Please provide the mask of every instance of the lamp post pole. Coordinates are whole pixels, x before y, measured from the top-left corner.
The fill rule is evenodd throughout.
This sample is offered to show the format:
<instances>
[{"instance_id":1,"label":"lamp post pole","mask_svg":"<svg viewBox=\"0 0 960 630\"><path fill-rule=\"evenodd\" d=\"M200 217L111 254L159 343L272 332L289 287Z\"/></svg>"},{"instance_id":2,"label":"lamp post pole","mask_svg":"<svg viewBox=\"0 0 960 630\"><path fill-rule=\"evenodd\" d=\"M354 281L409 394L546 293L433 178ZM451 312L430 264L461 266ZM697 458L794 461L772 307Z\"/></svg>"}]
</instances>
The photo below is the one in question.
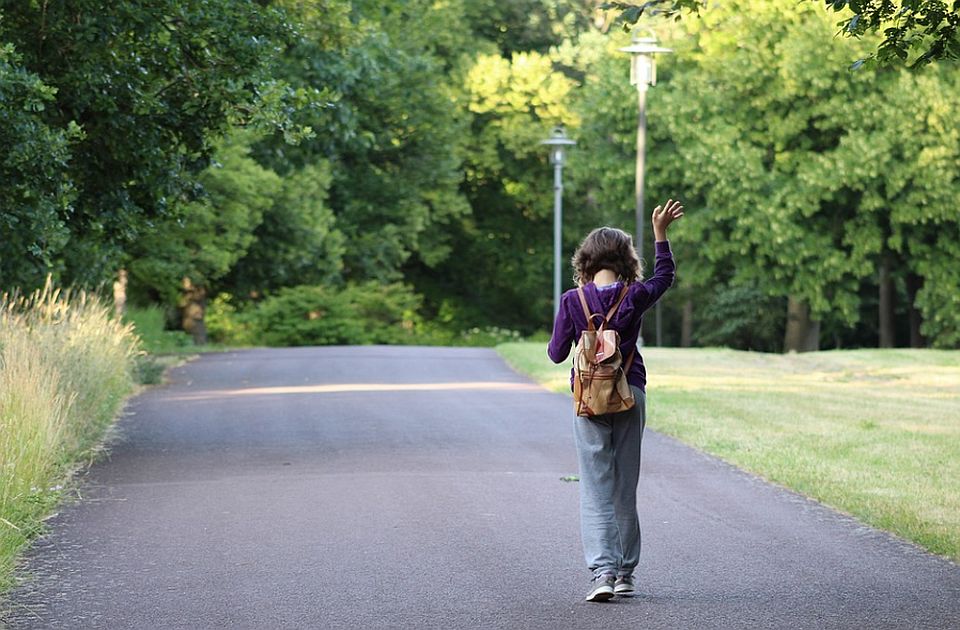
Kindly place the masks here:
<instances>
[{"instance_id":1,"label":"lamp post pole","mask_svg":"<svg viewBox=\"0 0 960 630\"><path fill-rule=\"evenodd\" d=\"M550 162L554 167L554 275L553 298L553 314L555 319L559 309L561 289L562 249L561 233L562 223L562 169L565 162L565 156L566 148L576 145L575 141L566 137L563 127L559 126L554 128L549 138L540 142L550 148Z\"/></svg>"},{"instance_id":2,"label":"lamp post pole","mask_svg":"<svg viewBox=\"0 0 960 630\"><path fill-rule=\"evenodd\" d=\"M553 234L554 248L554 272L553 295L553 313L554 318L558 315L561 291L561 253L562 249L561 238L562 212L562 193L563 189L562 180L562 161L556 160L554 164L554 230Z\"/></svg>"},{"instance_id":3,"label":"lamp post pole","mask_svg":"<svg viewBox=\"0 0 960 630\"><path fill-rule=\"evenodd\" d=\"M644 260L644 227L645 223L644 192L646 128L646 85L642 87L638 86L638 115L636 149L637 151L635 181L635 217L637 241L636 246L639 258ZM642 331L640 340L642 341Z\"/></svg>"},{"instance_id":4,"label":"lamp post pole","mask_svg":"<svg viewBox=\"0 0 960 630\"><path fill-rule=\"evenodd\" d=\"M656 84L655 54L673 52L657 45L655 37L640 37L635 32L630 46L618 49L631 54L631 68L630 83L636 86L638 94L637 149L635 187L636 248L640 259L644 260L644 226L646 219L644 205L644 191L646 128L646 96L648 87ZM659 300L656 306L656 341L658 346L662 345L662 332ZM638 348L643 347L643 337L641 329L637 343Z\"/></svg>"}]
</instances>

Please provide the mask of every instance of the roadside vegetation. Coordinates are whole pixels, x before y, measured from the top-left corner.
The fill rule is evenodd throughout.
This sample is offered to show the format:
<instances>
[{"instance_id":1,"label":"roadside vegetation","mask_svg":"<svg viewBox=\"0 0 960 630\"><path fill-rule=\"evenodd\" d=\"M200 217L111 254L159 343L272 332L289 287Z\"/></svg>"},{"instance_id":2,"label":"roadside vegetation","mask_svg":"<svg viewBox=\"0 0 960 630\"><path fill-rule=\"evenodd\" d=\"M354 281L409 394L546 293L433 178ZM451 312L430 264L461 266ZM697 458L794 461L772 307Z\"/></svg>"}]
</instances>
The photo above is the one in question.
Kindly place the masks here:
<instances>
[{"instance_id":1,"label":"roadside vegetation","mask_svg":"<svg viewBox=\"0 0 960 630\"><path fill-rule=\"evenodd\" d=\"M0 592L10 587L16 555L33 537L43 532L43 522L70 487L75 473L97 457L107 431L127 395L134 389L140 345L131 325L113 319L109 309L92 294L62 292L49 283L29 296L4 294L0 298Z\"/></svg>"},{"instance_id":2,"label":"roadside vegetation","mask_svg":"<svg viewBox=\"0 0 960 630\"><path fill-rule=\"evenodd\" d=\"M9 156L0 162L0 290L40 288L49 273L60 286L113 286L121 310L157 306L166 329L186 331L194 343L235 345L363 342L466 344L503 341L503 330L532 334L552 324L553 170L542 142L558 124L576 141L563 172L563 259L590 229L607 223L633 231L637 104L624 48L632 38L617 23L639 19L640 9L606 10L602 0L340 0L256 2L252 0L156 0L146 3L76 2L6 2L0 9L0 136ZM672 297L661 304L662 345L778 351L865 347L960 347L958 206L960 202L960 73L955 63L931 63L911 72L920 50L886 68L869 63L851 72L852 62L887 50L869 12L854 14L848 4L787 0L671 1L669 5L703 9L674 22L645 13L641 28L674 53L658 55L658 80L649 95L645 195L651 204L680 194L688 215L670 236L680 267ZM837 20L848 20L852 37L837 37Z\"/></svg>"},{"instance_id":3,"label":"roadside vegetation","mask_svg":"<svg viewBox=\"0 0 960 630\"><path fill-rule=\"evenodd\" d=\"M760 476L850 514L864 522L910 540L935 553L960 561L960 354L948 351L920 350L850 350L781 355L718 349L646 348L643 354L648 370L648 426ZM499 346L498 351L513 367L558 392L569 392L569 364L555 365L547 359L543 344L513 343Z\"/></svg>"}]
</instances>

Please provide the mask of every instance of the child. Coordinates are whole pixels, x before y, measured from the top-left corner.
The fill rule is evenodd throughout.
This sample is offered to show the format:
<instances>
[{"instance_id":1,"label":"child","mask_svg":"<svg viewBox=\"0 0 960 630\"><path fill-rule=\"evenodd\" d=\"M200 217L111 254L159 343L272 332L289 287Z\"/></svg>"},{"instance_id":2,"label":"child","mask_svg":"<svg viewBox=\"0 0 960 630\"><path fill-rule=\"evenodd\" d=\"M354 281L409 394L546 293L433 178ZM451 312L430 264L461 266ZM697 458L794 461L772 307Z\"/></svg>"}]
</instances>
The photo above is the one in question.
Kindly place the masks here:
<instances>
[{"instance_id":1,"label":"child","mask_svg":"<svg viewBox=\"0 0 960 630\"><path fill-rule=\"evenodd\" d=\"M636 400L635 407L622 412L574 418L574 432L580 472L580 509L582 541L587 565L593 574L586 601L605 601L616 595L632 596L635 589L633 573L639 561L641 538L636 502L642 434L645 424L645 391L646 373L640 354L635 350L644 312L651 307L673 283L675 268L666 234L669 224L683 216L683 206L669 199L666 205L654 208L652 219L655 238L655 257L654 276L642 282L642 270L630 235L619 229L607 227L597 228L588 234L573 256L574 279L582 288L591 312L605 315L614 304L626 283L629 287L626 296L608 325L620 333L620 348L624 363L634 354L626 377ZM588 324L576 288L563 293L547 353L556 364L564 361Z\"/></svg>"}]
</instances>

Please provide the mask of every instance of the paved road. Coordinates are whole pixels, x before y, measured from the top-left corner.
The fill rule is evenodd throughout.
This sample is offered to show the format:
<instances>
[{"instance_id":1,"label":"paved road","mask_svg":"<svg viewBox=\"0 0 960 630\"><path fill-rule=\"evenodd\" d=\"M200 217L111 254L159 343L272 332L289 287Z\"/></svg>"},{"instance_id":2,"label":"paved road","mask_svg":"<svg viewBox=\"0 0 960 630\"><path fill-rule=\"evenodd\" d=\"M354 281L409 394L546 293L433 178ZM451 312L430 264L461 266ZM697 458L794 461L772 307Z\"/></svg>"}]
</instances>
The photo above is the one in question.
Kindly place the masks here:
<instances>
[{"instance_id":1,"label":"paved road","mask_svg":"<svg viewBox=\"0 0 960 630\"><path fill-rule=\"evenodd\" d=\"M6 617L10 628L265 628L707 628L960 628L960 567L749 476L647 429L640 494L644 537L639 597L593 605L581 601L589 574L582 565L577 522L577 485L560 479L576 471L568 399L540 389L512 372L489 350L368 347L259 350L207 355L172 372L170 385L145 392L130 403L111 457L91 469L80 501L66 505L28 556L32 579L13 592Z\"/></svg>"}]
</instances>

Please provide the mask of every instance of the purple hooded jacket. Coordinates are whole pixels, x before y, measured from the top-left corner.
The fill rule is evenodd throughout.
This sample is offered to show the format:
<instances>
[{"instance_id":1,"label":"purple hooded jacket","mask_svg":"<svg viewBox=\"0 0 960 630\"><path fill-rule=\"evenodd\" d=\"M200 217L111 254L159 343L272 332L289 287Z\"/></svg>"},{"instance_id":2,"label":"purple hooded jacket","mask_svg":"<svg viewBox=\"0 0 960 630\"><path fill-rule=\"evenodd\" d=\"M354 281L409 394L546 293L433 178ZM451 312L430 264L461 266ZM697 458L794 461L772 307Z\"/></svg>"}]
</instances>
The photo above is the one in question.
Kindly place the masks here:
<instances>
[{"instance_id":1,"label":"purple hooded jacket","mask_svg":"<svg viewBox=\"0 0 960 630\"><path fill-rule=\"evenodd\" d=\"M625 298L609 323L620 335L620 349L625 362L636 345L644 312L654 305L673 283L675 275L675 265L668 241L657 241L655 245L654 275L648 280L632 283ZM559 311L555 321L552 337L547 348L547 354L554 363L561 363L569 356L572 345L578 341L581 334L588 326L576 289L570 289L561 296ZM598 313L605 316L620 294L623 286L622 281L598 287L592 281L582 286L591 313ZM627 382L645 391L646 371L640 354L637 350L627 376ZM571 388L573 381L573 372L571 368Z\"/></svg>"}]
</instances>

